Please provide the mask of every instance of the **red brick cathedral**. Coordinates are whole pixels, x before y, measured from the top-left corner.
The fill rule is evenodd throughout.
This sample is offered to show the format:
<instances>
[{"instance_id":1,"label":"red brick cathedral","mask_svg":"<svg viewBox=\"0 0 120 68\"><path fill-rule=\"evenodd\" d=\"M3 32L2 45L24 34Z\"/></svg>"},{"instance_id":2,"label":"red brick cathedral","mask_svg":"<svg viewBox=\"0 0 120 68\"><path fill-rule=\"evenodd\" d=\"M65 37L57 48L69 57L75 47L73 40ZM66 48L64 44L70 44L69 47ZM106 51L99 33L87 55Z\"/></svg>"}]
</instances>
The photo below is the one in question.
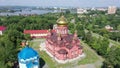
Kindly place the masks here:
<instances>
[{"instance_id":1,"label":"red brick cathedral","mask_svg":"<svg viewBox=\"0 0 120 68\"><path fill-rule=\"evenodd\" d=\"M75 58L81 55L82 55L83 50L82 52L82 46L81 46L79 38L77 36L77 32L76 30L74 34L69 34L68 31L68 24L66 18L63 16L61 16L57 21L57 26L54 28L55 32L53 32L50 30L49 30L46 40L46 48L47 52L48 52L58 60L65 60L63 61Z\"/></svg>"}]
</instances>

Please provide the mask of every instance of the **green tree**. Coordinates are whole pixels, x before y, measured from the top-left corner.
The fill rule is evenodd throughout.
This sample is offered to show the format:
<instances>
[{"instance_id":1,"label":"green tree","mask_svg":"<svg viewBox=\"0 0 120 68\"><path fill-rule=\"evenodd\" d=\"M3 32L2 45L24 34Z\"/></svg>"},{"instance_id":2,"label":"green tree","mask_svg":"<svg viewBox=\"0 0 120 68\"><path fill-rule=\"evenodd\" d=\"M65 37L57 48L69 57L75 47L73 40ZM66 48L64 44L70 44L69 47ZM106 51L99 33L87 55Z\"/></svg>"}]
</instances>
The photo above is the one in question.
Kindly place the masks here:
<instances>
[{"instance_id":1,"label":"green tree","mask_svg":"<svg viewBox=\"0 0 120 68\"><path fill-rule=\"evenodd\" d=\"M98 49L98 53L101 55L105 56L108 52L107 52L109 45L109 40L107 38L103 38L100 42L100 48Z\"/></svg>"},{"instance_id":2,"label":"green tree","mask_svg":"<svg viewBox=\"0 0 120 68\"><path fill-rule=\"evenodd\" d=\"M105 62L106 66L109 66L107 67L111 66L113 68L120 68L120 48L118 48L114 46L112 47L111 48L109 52L108 55L107 54L105 58L106 58Z\"/></svg>"},{"instance_id":3,"label":"green tree","mask_svg":"<svg viewBox=\"0 0 120 68\"><path fill-rule=\"evenodd\" d=\"M88 44L90 44L93 40L92 34L90 30L89 32L85 33L85 39Z\"/></svg>"},{"instance_id":4,"label":"green tree","mask_svg":"<svg viewBox=\"0 0 120 68\"><path fill-rule=\"evenodd\" d=\"M0 60L4 65L5 63L5 66L11 67L12 66L14 61L17 60L17 54L18 50L17 49L14 45L14 43L7 39L9 38L6 36L4 36L4 37L0 39L0 48L1 46L0 51Z\"/></svg>"},{"instance_id":5,"label":"green tree","mask_svg":"<svg viewBox=\"0 0 120 68\"><path fill-rule=\"evenodd\" d=\"M24 36L25 40L31 40L32 39L30 35L31 34L25 34Z\"/></svg>"},{"instance_id":6,"label":"green tree","mask_svg":"<svg viewBox=\"0 0 120 68\"><path fill-rule=\"evenodd\" d=\"M117 31L118 29L120 32L120 25L118 25L117 27Z\"/></svg>"}]
</instances>

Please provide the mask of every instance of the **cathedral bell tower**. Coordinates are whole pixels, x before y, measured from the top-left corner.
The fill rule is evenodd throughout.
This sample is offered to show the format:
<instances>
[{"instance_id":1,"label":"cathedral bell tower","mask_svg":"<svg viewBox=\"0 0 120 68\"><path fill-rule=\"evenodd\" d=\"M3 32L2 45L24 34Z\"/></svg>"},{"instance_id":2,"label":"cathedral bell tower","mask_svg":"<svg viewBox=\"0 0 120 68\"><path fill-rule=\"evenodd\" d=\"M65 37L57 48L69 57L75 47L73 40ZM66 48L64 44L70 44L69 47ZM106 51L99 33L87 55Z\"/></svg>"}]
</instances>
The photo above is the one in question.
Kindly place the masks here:
<instances>
[{"instance_id":1,"label":"cathedral bell tower","mask_svg":"<svg viewBox=\"0 0 120 68\"><path fill-rule=\"evenodd\" d=\"M67 24L68 26L67 19L62 15L57 21L57 26L56 30L57 34L63 35L67 35L68 33L68 28Z\"/></svg>"}]
</instances>

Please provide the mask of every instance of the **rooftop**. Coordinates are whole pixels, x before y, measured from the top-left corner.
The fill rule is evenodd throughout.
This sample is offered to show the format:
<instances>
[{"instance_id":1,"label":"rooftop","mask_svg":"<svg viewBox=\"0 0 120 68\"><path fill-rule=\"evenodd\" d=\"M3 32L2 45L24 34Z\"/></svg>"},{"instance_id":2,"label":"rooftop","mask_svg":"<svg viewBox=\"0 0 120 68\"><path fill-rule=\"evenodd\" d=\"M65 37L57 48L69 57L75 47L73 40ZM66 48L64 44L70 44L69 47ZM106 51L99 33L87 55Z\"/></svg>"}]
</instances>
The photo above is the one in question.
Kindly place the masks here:
<instances>
[{"instance_id":1,"label":"rooftop","mask_svg":"<svg viewBox=\"0 0 120 68\"><path fill-rule=\"evenodd\" d=\"M7 28L5 26L0 26L0 31L3 31Z\"/></svg>"},{"instance_id":2,"label":"rooftop","mask_svg":"<svg viewBox=\"0 0 120 68\"><path fill-rule=\"evenodd\" d=\"M48 33L48 30L24 30L24 34L33 34L44 33ZM53 30L52 30L53 32L55 31Z\"/></svg>"},{"instance_id":3,"label":"rooftop","mask_svg":"<svg viewBox=\"0 0 120 68\"><path fill-rule=\"evenodd\" d=\"M71 49L73 48L72 43L74 36L69 34L65 36L60 36L61 40L59 41L58 42L58 37L59 35L58 34L53 32L51 36L47 37L48 42L50 40L52 42L51 45L53 43L60 47L65 47L63 46L64 44L66 48ZM76 42L74 43L80 42L78 38L73 40ZM80 48L83 48L79 45L81 44L76 45ZM53 44L53 46L54 46L54 45Z\"/></svg>"},{"instance_id":4,"label":"rooftop","mask_svg":"<svg viewBox=\"0 0 120 68\"><path fill-rule=\"evenodd\" d=\"M31 58L38 56L38 53L32 48L27 46L21 50L18 54L18 58L21 59L25 59L23 60Z\"/></svg>"}]
</instances>

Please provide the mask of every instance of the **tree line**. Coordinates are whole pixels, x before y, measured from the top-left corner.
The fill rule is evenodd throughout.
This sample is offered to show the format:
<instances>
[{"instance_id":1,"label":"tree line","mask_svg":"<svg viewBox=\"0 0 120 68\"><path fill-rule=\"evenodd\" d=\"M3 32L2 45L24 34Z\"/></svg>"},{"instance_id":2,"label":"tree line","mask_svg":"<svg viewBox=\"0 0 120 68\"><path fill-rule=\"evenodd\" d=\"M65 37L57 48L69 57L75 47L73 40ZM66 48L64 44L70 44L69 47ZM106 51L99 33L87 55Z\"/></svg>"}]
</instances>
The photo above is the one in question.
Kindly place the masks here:
<instances>
[{"instance_id":1,"label":"tree line","mask_svg":"<svg viewBox=\"0 0 120 68\"><path fill-rule=\"evenodd\" d=\"M102 12L95 11L93 14L91 10L91 13L87 14L82 14L82 17L78 17L77 14L64 13L64 14L68 21L68 25L70 32L70 33L74 33L75 29L76 31L77 29L79 38L86 42L86 43L100 55L104 57L105 59L103 66L103 68L108 68L106 67L115 68L120 67L119 62L120 64L120 56L119 51L120 53L120 48L113 46L114 47L109 47L110 42L108 40L109 38L114 40L115 38L115 41L117 36L117 39L119 35L116 32L116 37L114 34L110 33L103 29L105 27L103 26L110 25L114 27L112 28L119 30L119 21L120 19L118 18L120 15L120 14L114 15L106 15L104 14L106 13ZM56 24L56 20L60 17L60 13L50 13L41 15L25 16L0 16L0 25L6 26L7 28L5 32L4 31L4 35L0 36L0 66L3 68L8 68L12 67L15 61L17 61L17 53L19 52L20 48L20 44L22 40L26 40L30 39L28 38L29 36L24 35L23 32L26 29L36 29L34 30L41 29L52 29L53 25ZM104 36L104 38L97 38L92 36L91 31L98 33ZM75 22L71 22L74 18ZM88 30L88 32L85 32L85 30ZM119 42L119 39L118 40Z\"/></svg>"}]
</instances>

